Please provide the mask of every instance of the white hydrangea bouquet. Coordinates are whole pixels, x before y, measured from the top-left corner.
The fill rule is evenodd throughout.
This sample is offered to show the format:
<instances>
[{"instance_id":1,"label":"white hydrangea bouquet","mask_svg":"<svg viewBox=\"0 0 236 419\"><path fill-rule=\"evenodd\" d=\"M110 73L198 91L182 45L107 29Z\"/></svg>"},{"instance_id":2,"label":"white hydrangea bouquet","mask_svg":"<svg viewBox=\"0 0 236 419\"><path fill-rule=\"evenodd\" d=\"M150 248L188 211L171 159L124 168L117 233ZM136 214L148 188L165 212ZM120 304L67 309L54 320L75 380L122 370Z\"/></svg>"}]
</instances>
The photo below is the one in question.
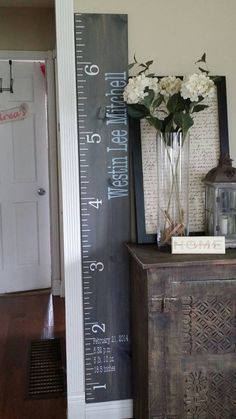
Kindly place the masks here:
<instances>
[{"instance_id":1,"label":"white hydrangea bouquet","mask_svg":"<svg viewBox=\"0 0 236 419\"><path fill-rule=\"evenodd\" d=\"M145 118L149 124L155 127L158 132L164 133L182 131L184 137L194 123L193 114L202 111L208 106L202 103L206 97L210 97L214 95L214 81L209 76L209 71L206 64L206 52L202 57L194 63L203 63L206 68L198 67L199 73L195 73L181 78L174 76L163 77L159 78L154 74L149 74L149 68L153 61L149 61L139 64L134 56L134 63L130 64L129 68L137 66L141 68L137 75L129 78L128 82L124 90L124 100L127 104L128 114L133 118L140 119Z\"/></svg>"},{"instance_id":2,"label":"white hydrangea bouquet","mask_svg":"<svg viewBox=\"0 0 236 419\"><path fill-rule=\"evenodd\" d=\"M209 106L203 100L212 97L215 93L214 81L210 78L206 62L206 53L195 63L201 63L197 72L182 78L174 76L160 77L149 73L149 68L154 61L139 64L134 56L134 62L129 67L138 67L137 75L130 77L124 91L124 97L130 117L138 119L146 119L149 124L156 129L157 171L157 242L160 247L170 243L172 235L188 235L189 216L188 205L188 171L189 167L188 154L189 137L188 133L194 122L194 114L202 111Z\"/></svg>"}]
</instances>

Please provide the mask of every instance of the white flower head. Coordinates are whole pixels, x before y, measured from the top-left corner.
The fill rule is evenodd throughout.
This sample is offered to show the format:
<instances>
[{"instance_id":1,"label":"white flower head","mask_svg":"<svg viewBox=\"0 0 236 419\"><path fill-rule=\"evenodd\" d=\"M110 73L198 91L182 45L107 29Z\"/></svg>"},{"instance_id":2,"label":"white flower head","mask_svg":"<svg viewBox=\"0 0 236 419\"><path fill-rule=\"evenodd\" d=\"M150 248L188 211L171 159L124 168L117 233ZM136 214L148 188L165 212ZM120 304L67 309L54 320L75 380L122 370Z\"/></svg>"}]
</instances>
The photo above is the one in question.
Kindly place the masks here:
<instances>
[{"instance_id":1,"label":"white flower head","mask_svg":"<svg viewBox=\"0 0 236 419\"><path fill-rule=\"evenodd\" d=\"M150 89L154 91L155 95L159 92L159 88L158 79L157 77L147 77L143 72L142 74L135 77L130 78L124 90L124 101L128 104L140 104L148 94L149 93L145 91L146 88Z\"/></svg>"},{"instance_id":2,"label":"white flower head","mask_svg":"<svg viewBox=\"0 0 236 419\"><path fill-rule=\"evenodd\" d=\"M181 96L185 99L190 99L191 102L198 102L199 98L201 97L205 98L208 97L212 97L214 93L214 83L206 74L200 73L201 74L194 73L194 74L187 76L184 80L182 84L181 91Z\"/></svg>"},{"instance_id":3,"label":"white flower head","mask_svg":"<svg viewBox=\"0 0 236 419\"><path fill-rule=\"evenodd\" d=\"M159 83L160 87L160 93L167 98L179 92L181 88L182 82L182 80L181 79L174 76L167 76L169 77L164 77L160 79Z\"/></svg>"}]
</instances>

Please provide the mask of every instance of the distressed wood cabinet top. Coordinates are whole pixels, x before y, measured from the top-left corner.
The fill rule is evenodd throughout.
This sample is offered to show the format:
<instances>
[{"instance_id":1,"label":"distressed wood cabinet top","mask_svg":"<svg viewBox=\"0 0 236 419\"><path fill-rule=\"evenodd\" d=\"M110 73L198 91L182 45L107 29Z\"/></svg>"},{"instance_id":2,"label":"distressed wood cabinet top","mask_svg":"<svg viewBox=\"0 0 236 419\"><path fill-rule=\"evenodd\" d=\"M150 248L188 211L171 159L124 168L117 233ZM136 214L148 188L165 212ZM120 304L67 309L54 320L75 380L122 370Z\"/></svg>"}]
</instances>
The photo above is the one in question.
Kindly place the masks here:
<instances>
[{"instance_id":1,"label":"distressed wood cabinet top","mask_svg":"<svg viewBox=\"0 0 236 419\"><path fill-rule=\"evenodd\" d=\"M143 245L128 243L126 245L130 253L135 259L142 268L145 269L155 268L178 267L200 265L209 265L207 266L216 265L236 265L236 249L227 249L226 254L220 255L212 255L208 254L194 255L173 255L167 252L162 251L158 250L157 245L151 245L147 244Z\"/></svg>"},{"instance_id":2,"label":"distressed wood cabinet top","mask_svg":"<svg viewBox=\"0 0 236 419\"><path fill-rule=\"evenodd\" d=\"M236 249L230 249L223 255L172 255L159 250L155 245L146 245L126 244L132 257L131 272L132 330L134 389L134 418L139 419L207 419L228 419L235 418L236 406L235 390L236 374L236 321Z\"/></svg>"}]
</instances>

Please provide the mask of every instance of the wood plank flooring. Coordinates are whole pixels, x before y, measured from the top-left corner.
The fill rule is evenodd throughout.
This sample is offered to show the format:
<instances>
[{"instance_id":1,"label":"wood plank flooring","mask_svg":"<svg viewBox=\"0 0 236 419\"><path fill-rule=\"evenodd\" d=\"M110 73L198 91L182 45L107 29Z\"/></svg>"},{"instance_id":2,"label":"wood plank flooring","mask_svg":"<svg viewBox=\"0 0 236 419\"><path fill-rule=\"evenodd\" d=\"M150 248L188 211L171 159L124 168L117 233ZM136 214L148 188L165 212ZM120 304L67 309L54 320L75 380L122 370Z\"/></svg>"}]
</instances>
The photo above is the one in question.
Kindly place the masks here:
<instances>
[{"instance_id":1,"label":"wood plank flooring","mask_svg":"<svg viewBox=\"0 0 236 419\"><path fill-rule=\"evenodd\" d=\"M65 333L64 310L64 299L57 297L53 297L49 294L38 294L32 295L28 295L6 296L0 297L0 419L66 419L66 400L61 398L34 400L26 399L26 377L29 343L31 339L35 339L56 337L64 337Z\"/></svg>"}]
</instances>

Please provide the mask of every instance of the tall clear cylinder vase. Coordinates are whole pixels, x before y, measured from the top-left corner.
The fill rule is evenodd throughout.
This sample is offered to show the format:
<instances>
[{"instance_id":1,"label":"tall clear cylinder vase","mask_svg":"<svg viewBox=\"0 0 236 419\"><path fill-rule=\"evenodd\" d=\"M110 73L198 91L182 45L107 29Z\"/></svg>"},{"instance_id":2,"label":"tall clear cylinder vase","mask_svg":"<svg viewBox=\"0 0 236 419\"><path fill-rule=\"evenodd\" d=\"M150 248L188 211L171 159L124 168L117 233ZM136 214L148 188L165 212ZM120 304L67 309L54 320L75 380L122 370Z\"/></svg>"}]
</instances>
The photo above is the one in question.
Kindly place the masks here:
<instances>
[{"instance_id":1,"label":"tall clear cylinder vase","mask_svg":"<svg viewBox=\"0 0 236 419\"><path fill-rule=\"evenodd\" d=\"M158 133L156 138L157 142L157 186L158 190L157 195L157 243L159 247L170 245L172 236L184 236L189 234L189 134L183 136L182 132L173 132L169 133Z\"/></svg>"}]
</instances>

